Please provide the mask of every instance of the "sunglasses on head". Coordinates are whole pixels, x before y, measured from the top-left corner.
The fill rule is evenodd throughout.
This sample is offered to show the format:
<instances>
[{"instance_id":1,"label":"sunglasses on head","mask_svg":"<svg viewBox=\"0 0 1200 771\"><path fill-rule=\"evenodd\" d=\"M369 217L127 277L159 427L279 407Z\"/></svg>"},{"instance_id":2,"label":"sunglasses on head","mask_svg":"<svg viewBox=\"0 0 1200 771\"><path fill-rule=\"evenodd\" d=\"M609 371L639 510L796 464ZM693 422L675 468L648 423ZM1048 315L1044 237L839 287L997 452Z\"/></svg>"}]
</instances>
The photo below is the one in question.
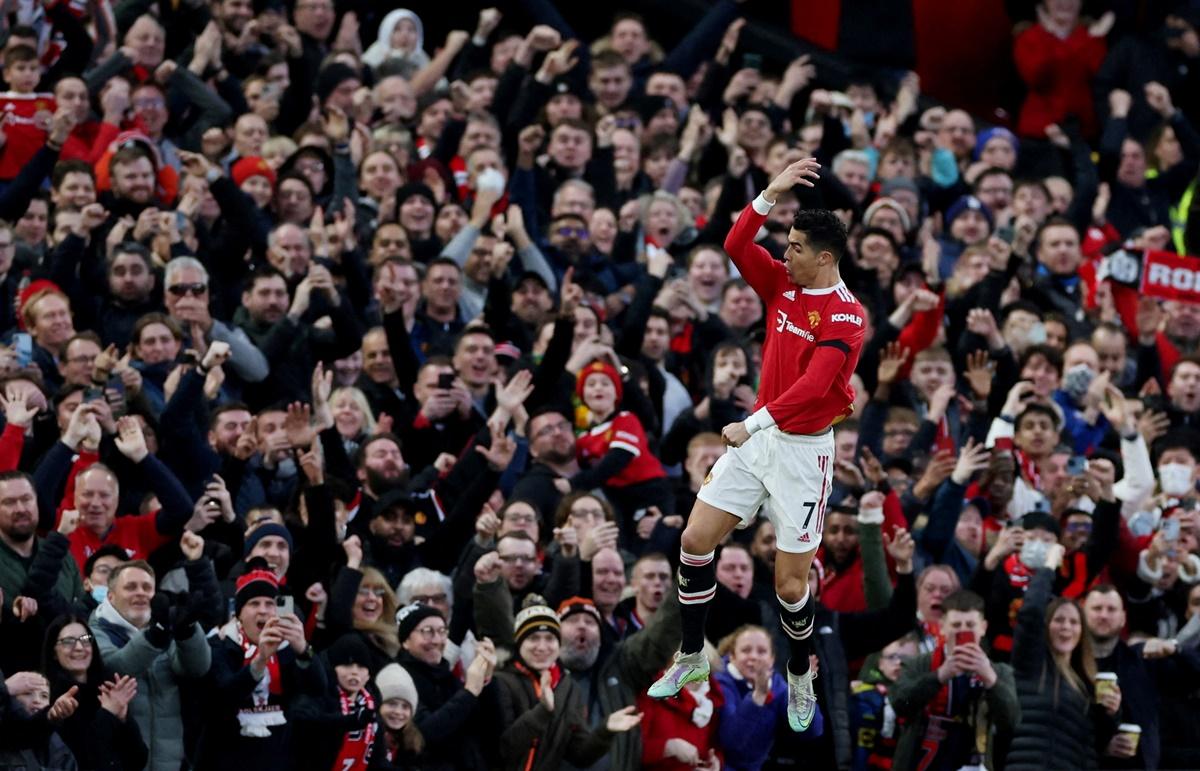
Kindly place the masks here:
<instances>
[{"instance_id":1,"label":"sunglasses on head","mask_svg":"<svg viewBox=\"0 0 1200 771\"><path fill-rule=\"evenodd\" d=\"M167 288L170 293L175 296L180 297L190 294L196 297L202 296L207 290L207 285L203 283L182 283L172 285Z\"/></svg>"}]
</instances>

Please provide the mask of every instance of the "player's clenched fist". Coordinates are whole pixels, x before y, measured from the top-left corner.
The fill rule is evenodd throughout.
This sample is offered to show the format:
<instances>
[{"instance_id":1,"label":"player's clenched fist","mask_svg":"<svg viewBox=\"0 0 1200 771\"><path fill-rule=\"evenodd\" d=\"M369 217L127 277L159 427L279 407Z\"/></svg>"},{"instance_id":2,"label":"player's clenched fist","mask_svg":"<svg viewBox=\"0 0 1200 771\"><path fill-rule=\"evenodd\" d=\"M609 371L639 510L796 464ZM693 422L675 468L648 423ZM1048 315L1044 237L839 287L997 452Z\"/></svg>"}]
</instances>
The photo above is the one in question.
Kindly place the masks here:
<instances>
[{"instance_id":1,"label":"player's clenched fist","mask_svg":"<svg viewBox=\"0 0 1200 771\"><path fill-rule=\"evenodd\" d=\"M722 430L722 438L727 445L734 447L739 447L747 441L750 437L750 433L746 427L745 422L737 422L726 425Z\"/></svg>"}]
</instances>

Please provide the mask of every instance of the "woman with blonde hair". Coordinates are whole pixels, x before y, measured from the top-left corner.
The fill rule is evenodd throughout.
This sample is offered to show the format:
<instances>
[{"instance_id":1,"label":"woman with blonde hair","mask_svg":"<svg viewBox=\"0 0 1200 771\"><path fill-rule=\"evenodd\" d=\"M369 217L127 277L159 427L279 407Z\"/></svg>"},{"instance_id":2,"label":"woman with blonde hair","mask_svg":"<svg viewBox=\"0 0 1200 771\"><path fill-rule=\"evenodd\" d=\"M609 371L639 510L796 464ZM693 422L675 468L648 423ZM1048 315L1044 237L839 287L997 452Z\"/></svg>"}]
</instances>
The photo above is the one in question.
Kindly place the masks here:
<instances>
[{"instance_id":1,"label":"woman with blonde hair","mask_svg":"<svg viewBox=\"0 0 1200 771\"><path fill-rule=\"evenodd\" d=\"M361 635L372 656L369 667L372 677L395 659L401 647L395 618L399 605L395 594L380 571L372 567L361 567L362 553L358 537L351 537L343 546L347 553L347 565L340 570L330 591L325 613L326 631L331 642L346 633Z\"/></svg>"},{"instance_id":2,"label":"woman with blonde hair","mask_svg":"<svg viewBox=\"0 0 1200 771\"><path fill-rule=\"evenodd\" d=\"M1102 690L1096 690L1096 665L1081 608L1072 601L1061 597L1051 598L1053 582L1063 554L1063 546L1054 544L1048 547L1044 563L1031 578L1017 617L1012 660L1021 712L1021 719L1012 739L1005 767L1007 771L1044 768L1051 757L1055 768L1097 769L1099 749L1105 748L1116 733L1121 694L1117 683Z\"/></svg>"},{"instance_id":3,"label":"woman with blonde hair","mask_svg":"<svg viewBox=\"0 0 1200 771\"><path fill-rule=\"evenodd\" d=\"M371 407L364 393L356 387L350 386L335 389L330 396L329 403L333 414L334 424L346 449L347 455L352 456L366 439L374 433L377 423Z\"/></svg>"},{"instance_id":4,"label":"woman with blonde hair","mask_svg":"<svg viewBox=\"0 0 1200 771\"><path fill-rule=\"evenodd\" d=\"M718 742L723 752L726 768L738 770L762 768L773 748L778 727L786 725L787 681L775 668L775 653L772 638L766 629L757 625L743 625L720 641L717 650L724 665L722 669L714 671L712 677L722 694L718 732ZM823 715L819 707L808 730L796 736L801 741L818 737L823 734Z\"/></svg>"}]
</instances>

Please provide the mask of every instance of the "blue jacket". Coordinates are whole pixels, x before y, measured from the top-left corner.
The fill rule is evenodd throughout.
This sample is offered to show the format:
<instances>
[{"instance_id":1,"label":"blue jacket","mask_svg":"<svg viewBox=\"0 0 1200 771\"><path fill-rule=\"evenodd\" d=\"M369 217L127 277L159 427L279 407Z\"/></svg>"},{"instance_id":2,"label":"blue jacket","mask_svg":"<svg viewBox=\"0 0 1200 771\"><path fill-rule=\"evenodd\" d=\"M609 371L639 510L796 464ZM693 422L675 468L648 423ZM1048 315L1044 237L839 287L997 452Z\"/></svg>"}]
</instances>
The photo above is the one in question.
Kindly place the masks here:
<instances>
[{"instance_id":1,"label":"blue jacket","mask_svg":"<svg viewBox=\"0 0 1200 771\"><path fill-rule=\"evenodd\" d=\"M787 681L778 671L772 674L771 696L763 706L756 705L752 697L752 685L740 675L725 657L726 670L713 673L713 678L721 689L724 700L720 708L719 725L719 741L725 756L725 767L733 771L756 771L764 765L773 748L777 731L781 726L787 731ZM819 738L823 732L823 716L819 706L809 729L798 736L805 740Z\"/></svg>"}]
</instances>

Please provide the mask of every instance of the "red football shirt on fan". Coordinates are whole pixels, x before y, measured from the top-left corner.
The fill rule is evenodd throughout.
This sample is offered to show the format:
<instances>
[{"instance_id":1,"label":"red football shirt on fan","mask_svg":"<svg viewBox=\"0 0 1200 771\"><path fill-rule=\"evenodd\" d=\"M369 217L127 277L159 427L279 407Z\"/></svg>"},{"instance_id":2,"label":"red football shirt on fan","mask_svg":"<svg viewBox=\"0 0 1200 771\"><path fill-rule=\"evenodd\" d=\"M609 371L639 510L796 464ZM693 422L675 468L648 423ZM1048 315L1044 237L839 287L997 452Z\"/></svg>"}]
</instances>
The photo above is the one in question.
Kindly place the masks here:
<instances>
[{"instance_id":1,"label":"red football shirt on fan","mask_svg":"<svg viewBox=\"0 0 1200 771\"><path fill-rule=\"evenodd\" d=\"M46 93L22 93L8 91L0 93L0 110L3 114L2 127L6 140L0 151L0 180L10 180L15 178L21 169L46 142L47 130L56 107L53 95Z\"/></svg>"},{"instance_id":2,"label":"red football shirt on fan","mask_svg":"<svg viewBox=\"0 0 1200 771\"><path fill-rule=\"evenodd\" d=\"M842 282L824 289L805 289L792 282L785 266L753 241L766 218L750 205L743 210L723 244L747 283L755 290L766 306L766 335L762 355L762 371L755 410L764 407L781 431L800 434L816 434L851 414L855 392L849 382L858 361L865 335L865 314L862 306Z\"/></svg>"},{"instance_id":3,"label":"red football shirt on fan","mask_svg":"<svg viewBox=\"0 0 1200 771\"><path fill-rule=\"evenodd\" d=\"M610 420L599 424L577 438L576 445L578 459L585 467L597 463L606 455L610 448L621 449L634 455L633 460L605 483L614 487L623 487L654 479L666 477L666 473L658 459L650 452L648 440L639 419L632 412L620 411Z\"/></svg>"}]
</instances>

